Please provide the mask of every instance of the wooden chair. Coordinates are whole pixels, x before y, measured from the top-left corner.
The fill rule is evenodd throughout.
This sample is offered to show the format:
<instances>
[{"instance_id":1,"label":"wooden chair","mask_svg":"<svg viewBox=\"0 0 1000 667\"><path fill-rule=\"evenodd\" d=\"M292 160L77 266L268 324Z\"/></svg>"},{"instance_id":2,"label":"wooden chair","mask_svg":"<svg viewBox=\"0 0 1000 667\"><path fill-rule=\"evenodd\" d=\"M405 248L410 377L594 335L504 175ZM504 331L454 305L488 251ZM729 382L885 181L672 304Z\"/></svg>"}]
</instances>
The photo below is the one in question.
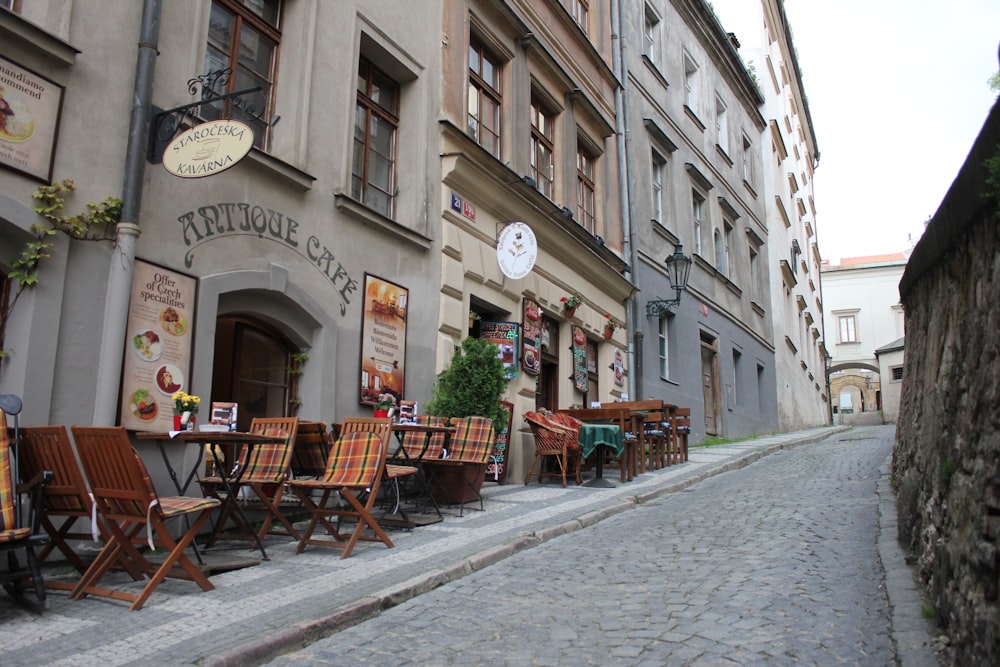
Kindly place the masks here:
<instances>
[{"instance_id":1,"label":"wooden chair","mask_svg":"<svg viewBox=\"0 0 1000 667\"><path fill-rule=\"evenodd\" d=\"M275 531L275 534L287 535L299 540L299 533L281 510L280 506L292 462L298 427L298 418L256 418L251 421L250 433L284 437L284 442L258 444L251 448L244 445L237 459L237 472L227 480L230 493L234 494L233 500L225 503L207 545L211 546L219 539L245 539L261 541L271 532L276 519L286 532ZM221 491L227 486L220 477L208 477L199 481L207 496L222 501ZM235 506L236 501L242 503L242 509L263 510L266 514L257 532L246 522ZM247 499L240 498L242 489L249 489L255 498ZM225 532L225 525L231 521L238 531Z\"/></svg>"},{"instance_id":2,"label":"wooden chair","mask_svg":"<svg viewBox=\"0 0 1000 667\"><path fill-rule=\"evenodd\" d=\"M357 430L342 434L332 445L324 475L314 480L290 480L289 487L311 513L311 519L299 540L295 553L300 553L309 545L343 549L342 559L349 557L358 541L380 541L390 548L395 546L372 513L384 471L390 433L387 429L383 432ZM313 534L320 523L334 540L312 538ZM346 535L340 531L341 521L346 518L356 522L350 534ZM313 501L312 494L318 491L322 493L319 502ZM338 495L348 504L342 508L338 502ZM337 517L337 526L329 520L333 517ZM363 534L367 527L374 535Z\"/></svg>"},{"instance_id":3,"label":"wooden chair","mask_svg":"<svg viewBox=\"0 0 1000 667\"><path fill-rule=\"evenodd\" d=\"M71 565L83 574L89 565L70 545L69 540L82 541L96 541L91 521L94 503L75 455L68 431L64 425L25 427L20 430L19 456L20 462L19 471L22 479L29 479L47 469L53 473L53 481L46 485L41 506L41 524L52 542L39 553L39 560L44 563L54 549L58 549ZM48 581L45 586L52 589L72 590L76 584ZM98 523L97 528L101 529L102 536L107 537L106 532Z\"/></svg>"},{"instance_id":4,"label":"wooden chair","mask_svg":"<svg viewBox=\"0 0 1000 667\"><path fill-rule=\"evenodd\" d=\"M12 447L6 424L6 412L0 409L0 552L7 552L7 570L0 572L0 581L9 594L19 603L26 604L23 595L26 583L31 581L38 604L44 607L46 598L44 581L41 570L41 560L34 549L48 545L49 538L40 525L43 486L53 478L50 471L41 471L32 476L28 482L15 486L12 470ZM21 493L30 493L29 521L21 522L18 498ZM23 549L25 557L25 566L20 564L16 554Z\"/></svg>"},{"instance_id":5,"label":"wooden chair","mask_svg":"<svg viewBox=\"0 0 1000 667\"><path fill-rule=\"evenodd\" d=\"M340 425L339 431L340 437L351 433L370 432L385 438L386 444L386 457L388 457L388 444L392 436L392 420L388 418L345 418ZM418 473L418 468L414 466L397 462L387 462L382 469L382 477L387 481L392 482L396 497L396 509L402 509L399 502L400 492L399 484L401 479ZM404 520L406 518L405 510L403 511Z\"/></svg>"},{"instance_id":6,"label":"wooden chair","mask_svg":"<svg viewBox=\"0 0 1000 667\"><path fill-rule=\"evenodd\" d=\"M291 466L291 471L293 478L317 478L325 473L331 443L325 422L305 421L300 421L297 428L296 439Z\"/></svg>"},{"instance_id":7,"label":"wooden chair","mask_svg":"<svg viewBox=\"0 0 1000 667\"><path fill-rule=\"evenodd\" d=\"M631 428L632 412L626 408L622 408L617 404L608 404L615 407L605 408L561 409L558 413L571 416L585 423L595 423L612 424L619 427L625 437ZM602 466L610 466L619 468L621 482L632 481L636 470L637 444L634 439L624 438L624 452L617 460L613 458L610 452L605 453L606 459L602 460Z\"/></svg>"},{"instance_id":8,"label":"wooden chair","mask_svg":"<svg viewBox=\"0 0 1000 667\"><path fill-rule=\"evenodd\" d=\"M659 399L648 399L644 400L606 403L601 403L601 408L625 408L632 411L632 422L626 440L636 449L636 473L644 473L647 467L654 468L656 459L662 459L662 450L665 446L665 435L662 428L662 423L664 419L664 402Z\"/></svg>"},{"instance_id":9,"label":"wooden chair","mask_svg":"<svg viewBox=\"0 0 1000 667\"><path fill-rule=\"evenodd\" d=\"M485 470L494 447L495 429L491 419L478 416L470 416L451 420L456 429L451 439L451 448L446 459L424 459L423 464L427 473L427 480L432 490L432 495L437 502L460 506L460 517L464 512L465 503L479 501L481 512L484 508L481 490L485 477Z\"/></svg>"},{"instance_id":10,"label":"wooden chair","mask_svg":"<svg viewBox=\"0 0 1000 667\"><path fill-rule=\"evenodd\" d=\"M529 410L524 417L533 435L535 446L535 456L525 475L524 484L528 484L533 473L540 481L544 477L560 477L563 488L567 486L567 471L572 470L576 483L582 484L581 461L581 450L579 444L579 422L570 416L577 424L575 428L571 425L558 422L552 412L548 415ZM546 470L546 460L554 460L558 470ZM537 464L539 472L533 472Z\"/></svg>"},{"instance_id":11,"label":"wooden chair","mask_svg":"<svg viewBox=\"0 0 1000 667\"><path fill-rule=\"evenodd\" d=\"M675 409L674 428L678 445L677 455L679 458L679 462L688 462L688 441L691 429L691 409L688 407L679 407Z\"/></svg>"},{"instance_id":12,"label":"wooden chair","mask_svg":"<svg viewBox=\"0 0 1000 667\"><path fill-rule=\"evenodd\" d=\"M70 599L77 600L89 595L94 595L131 602L130 611L141 609L159 584L168 576L192 580L206 592L215 588L184 553L208 518L211 511L219 505L218 499L178 496L162 497L158 495L142 461L131 445L124 427L94 427L72 426L72 430L82 466L91 489L97 509L104 521L109 535L105 545L71 592ZM99 582L122 557L151 577L139 594L100 587ZM163 547L169 553L157 568L133 544L144 527L150 549ZM192 519L179 540L174 540L166 524L168 519L190 515ZM177 574L171 570L178 565L182 572Z\"/></svg>"},{"instance_id":13,"label":"wooden chair","mask_svg":"<svg viewBox=\"0 0 1000 667\"><path fill-rule=\"evenodd\" d=\"M448 439L445 433L436 433L428 434L416 432L408 432L403 435L399 460L418 462L424 459L432 460L441 458ZM448 421L446 418L428 415L417 415L414 419L414 424L430 426L447 426Z\"/></svg>"}]
</instances>

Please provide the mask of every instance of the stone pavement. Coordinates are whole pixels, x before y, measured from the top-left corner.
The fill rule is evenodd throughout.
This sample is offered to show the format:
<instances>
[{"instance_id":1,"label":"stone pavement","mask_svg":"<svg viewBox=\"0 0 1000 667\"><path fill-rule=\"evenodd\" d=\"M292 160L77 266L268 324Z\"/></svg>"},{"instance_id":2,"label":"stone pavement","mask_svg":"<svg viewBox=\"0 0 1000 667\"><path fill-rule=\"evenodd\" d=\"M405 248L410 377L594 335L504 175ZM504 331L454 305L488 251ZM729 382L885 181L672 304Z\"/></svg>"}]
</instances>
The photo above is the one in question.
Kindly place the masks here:
<instances>
[{"instance_id":1,"label":"stone pavement","mask_svg":"<svg viewBox=\"0 0 1000 667\"><path fill-rule=\"evenodd\" d=\"M260 664L280 654L374 616L392 606L467 575L559 535L573 532L662 496L675 493L721 473L738 469L774 452L823 439L845 429L829 427L759 438L735 444L692 449L689 463L639 475L633 482L606 488L511 483L485 485L486 511L466 510L464 516L446 515L445 521L408 531L391 531L396 548L370 543L360 545L349 559L341 560L337 551L315 548L294 556L294 542L272 537L265 543L271 560L253 567L212 575L216 590L205 593L189 582L170 580L160 586L142 611L129 612L123 603L97 599L70 602L62 592L51 592L46 614L36 617L0 600L0 643L4 665L237 665ZM880 483L882 524L879 545L892 617L895 644L903 667L938 664L930 643L929 623L922 618L920 598L894 538L894 505L885 477ZM120 586L135 586L123 577Z\"/></svg>"}]
</instances>

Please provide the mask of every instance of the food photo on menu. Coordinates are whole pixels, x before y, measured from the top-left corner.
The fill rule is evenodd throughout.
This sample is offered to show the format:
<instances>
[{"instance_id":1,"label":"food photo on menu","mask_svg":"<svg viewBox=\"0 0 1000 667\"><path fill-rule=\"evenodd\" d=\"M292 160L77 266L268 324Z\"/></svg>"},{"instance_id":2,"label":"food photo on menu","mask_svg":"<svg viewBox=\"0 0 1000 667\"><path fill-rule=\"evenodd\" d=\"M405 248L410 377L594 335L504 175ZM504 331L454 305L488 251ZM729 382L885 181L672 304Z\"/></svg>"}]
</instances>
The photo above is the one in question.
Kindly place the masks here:
<instances>
[{"instance_id":1,"label":"food photo on menu","mask_svg":"<svg viewBox=\"0 0 1000 667\"><path fill-rule=\"evenodd\" d=\"M160 322L164 330L169 334L175 336L181 336L185 334L187 330L187 321L174 307L168 307L160 313Z\"/></svg>"},{"instance_id":2,"label":"food photo on menu","mask_svg":"<svg viewBox=\"0 0 1000 667\"><path fill-rule=\"evenodd\" d=\"M133 391L130 397L130 409L133 416L140 420L149 422L155 420L158 415L159 409L156 401L148 388L138 388Z\"/></svg>"},{"instance_id":3,"label":"food photo on menu","mask_svg":"<svg viewBox=\"0 0 1000 667\"><path fill-rule=\"evenodd\" d=\"M157 361L160 357L162 353L162 343L158 334L150 329L143 329L134 335L132 341L134 351L141 361Z\"/></svg>"}]
</instances>

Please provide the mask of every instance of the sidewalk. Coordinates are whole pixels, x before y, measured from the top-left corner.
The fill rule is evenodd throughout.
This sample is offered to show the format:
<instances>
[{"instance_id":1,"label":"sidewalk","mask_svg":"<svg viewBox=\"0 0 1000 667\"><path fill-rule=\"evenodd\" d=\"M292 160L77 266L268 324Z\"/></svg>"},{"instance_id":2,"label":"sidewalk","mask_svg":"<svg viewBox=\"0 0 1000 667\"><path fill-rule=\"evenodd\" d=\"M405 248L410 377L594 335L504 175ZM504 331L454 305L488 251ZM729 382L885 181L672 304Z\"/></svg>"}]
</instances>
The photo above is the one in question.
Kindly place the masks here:
<instances>
[{"instance_id":1,"label":"sidewalk","mask_svg":"<svg viewBox=\"0 0 1000 667\"><path fill-rule=\"evenodd\" d=\"M264 543L271 560L252 567L211 575L215 590L206 593L190 582L171 579L160 585L142 611L127 612L127 605L97 598L71 602L62 591L49 592L49 609L41 617L28 614L6 600L0 603L0 637L4 665L118 665L137 664L218 666L260 664L274 656L371 617L382 610L559 535L573 532L664 494L674 493L712 476L747 465L775 451L817 441L843 431L845 427L824 427L726 445L691 449L690 462L637 476L633 482L603 488L517 483L483 485L486 511L466 510L463 517L447 513L443 522L389 534L397 545L393 550L376 543L360 543L350 558L342 561L335 550L312 548L294 556L295 542L275 536ZM884 477L879 483L881 524L879 544L894 619L895 641L904 665L937 665L920 611L920 599L900 553L889 553L895 544L894 503ZM208 552L247 556L246 545L228 543ZM114 585L135 586L124 577ZM896 614L906 621L897 627Z\"/></svg>"}]
</instances>

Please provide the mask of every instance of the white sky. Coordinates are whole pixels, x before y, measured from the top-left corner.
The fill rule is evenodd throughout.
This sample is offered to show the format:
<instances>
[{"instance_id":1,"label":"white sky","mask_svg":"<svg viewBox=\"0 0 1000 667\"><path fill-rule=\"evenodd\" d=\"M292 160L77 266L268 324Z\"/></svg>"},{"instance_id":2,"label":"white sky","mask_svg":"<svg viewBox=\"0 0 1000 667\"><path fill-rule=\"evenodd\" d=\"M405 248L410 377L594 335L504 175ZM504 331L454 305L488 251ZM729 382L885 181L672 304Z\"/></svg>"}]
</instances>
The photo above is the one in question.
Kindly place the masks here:
<instances>
[{"instance_id":1,"label":"white sky","mask_svg":"<svg viewBox=\"0 0 1000 667\"><path fill-rule=\"evenodd\" d=\"M997 97L986 81L999 67L997 53L1000 42L1000 0L784 0L821 155L814 181L818 240L822 256L836 264L839 258L905 251L908 233L919 239L925 221L934 214L967 155Z\"/></svg>"}]
</instances>

